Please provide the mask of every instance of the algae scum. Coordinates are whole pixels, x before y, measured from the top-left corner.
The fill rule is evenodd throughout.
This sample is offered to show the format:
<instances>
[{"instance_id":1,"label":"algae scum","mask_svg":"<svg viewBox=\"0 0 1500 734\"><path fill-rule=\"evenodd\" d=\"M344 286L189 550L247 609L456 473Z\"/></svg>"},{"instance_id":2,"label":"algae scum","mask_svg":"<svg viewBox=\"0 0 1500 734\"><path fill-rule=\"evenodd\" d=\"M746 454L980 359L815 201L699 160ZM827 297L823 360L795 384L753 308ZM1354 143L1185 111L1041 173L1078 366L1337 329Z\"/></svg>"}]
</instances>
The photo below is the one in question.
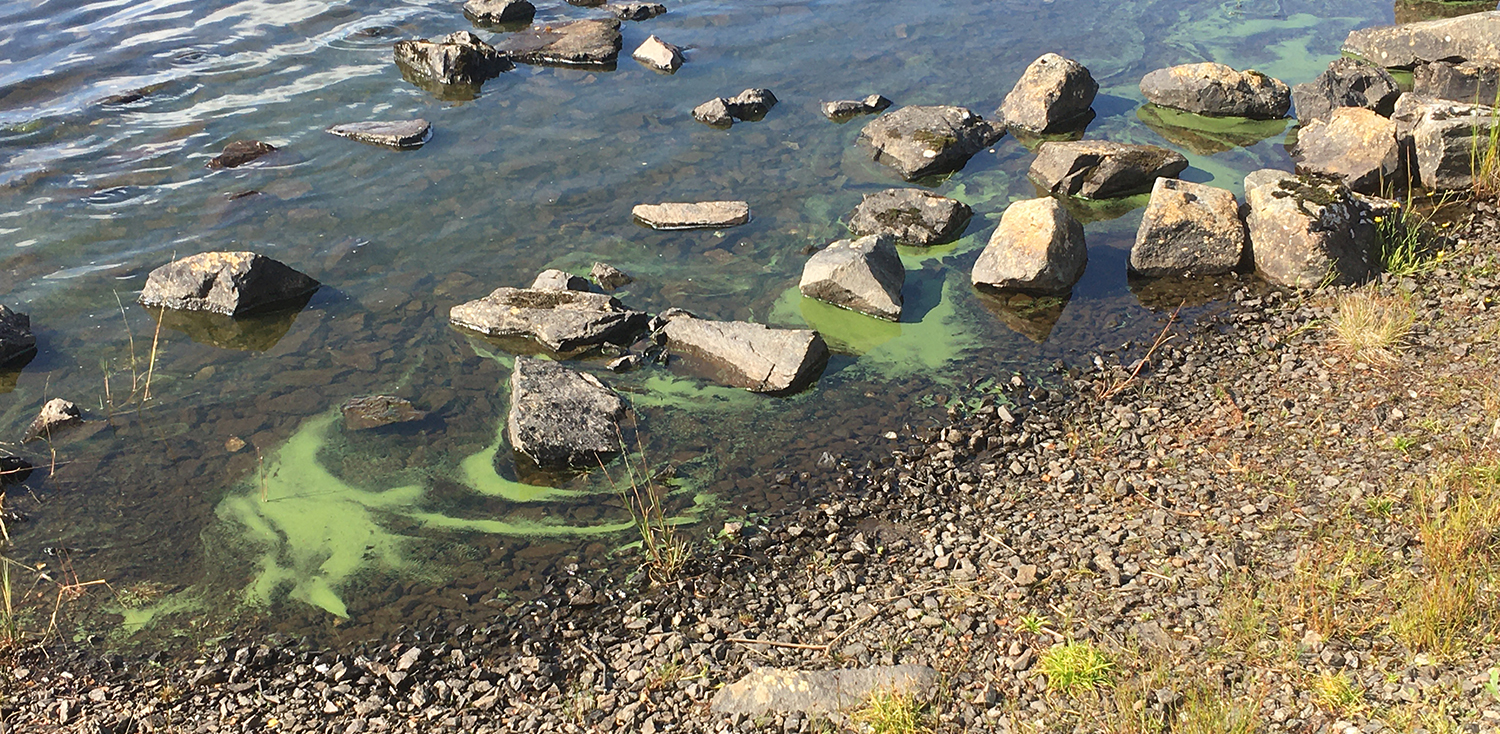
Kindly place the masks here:
<instances>
[{"instance_id":1,"label":"algae scum","mask_svg":"<svg viewBox=\"0 0 1500 734\"><path fill-rule=\"evenodd\" d=\"M674 519L707 538L727 519L767 514L836 491L835 470L878 459L902 438L1017 371L1046 379L1055 362L1152 338L1179 302L1208 309L1233 283L1181 287L1126 279L1125 261L1146 197L1069 205L1086 224L1090 266L1069 299L976 294L967 273L1008 203L1036 195L1025 175L1032 153L1008 135L953 175L918 183L975 208L965 236L939 248L900 250L907 272L903 321L888 323L805 299L796 288L807 248L847 236L842 222L864 194L903 184L853 143L869 117L835 125L817 114L819 102L882 93L897 104L961 104L988 118L1032 59L1049 50L1082 61L1102 85L1088 137L1171 146L1192 161L1183 177L1236 190L1245 171L1288 166L1286 123L1233 124L1141 106L1138 79L1158 67L1211 59L1301 83L1325 67L1350 29L1391 20L1391 6L1367 2L971 2L678 2L652 21L623 25L626 56L651 33L690 50L676 75L657 74L624 57L613 70L522 66L486 83L473 101L443 101L401 79L389 45L470 27L449 1L314 3L212 0L165 13L149 2L109 8L71 1L0 7L0 162L0 293L34 320L40 352L21 372L0 373L0 421L16 437L49 396L80 404L92 422L50 444L22 447L36 464L58 463L6 497L29 521L10 523L14 559L67 578L106 580L63 609L66 624L157 643L166 634L194 640L244 626L305 634L370 636L417 624L487 619L508 602L592 572L605 586L634 572L629 514L602 471L554 477L519 468L503 438L511 353L526 346L480 339L447 326L447 309L553 266L582 274L598 259L637 278L616 296L632 308L818 329L836 352L819 382L801 394L778 399L721 388L658 366L614 376L595 355L574 362L620 392L632 408L626 437L634 456L677 475L667 506ZM238 320L147 311L131 304L149 270L182 253L253 248L325 283L302 310ZM723 231L654 232L631 223L629 210L639 202L746 199L753 222ZM375 149L323 133L333 123L420 117L433 122L433 138L417 151ZM397 393L430 415L415 425L346 432L336 408L351 396ZM691 120L696 104L749 87L769 87L782 101L762 120L719 131ZM272 142L279 151L245 168L209 172L203 164L233 139ZM538 2L537 24L598 15L603 11ZM29 621L45 627L50 600L29 598ZM149 370L151 400L139 408Z\"/></svg>"}]
</instances>

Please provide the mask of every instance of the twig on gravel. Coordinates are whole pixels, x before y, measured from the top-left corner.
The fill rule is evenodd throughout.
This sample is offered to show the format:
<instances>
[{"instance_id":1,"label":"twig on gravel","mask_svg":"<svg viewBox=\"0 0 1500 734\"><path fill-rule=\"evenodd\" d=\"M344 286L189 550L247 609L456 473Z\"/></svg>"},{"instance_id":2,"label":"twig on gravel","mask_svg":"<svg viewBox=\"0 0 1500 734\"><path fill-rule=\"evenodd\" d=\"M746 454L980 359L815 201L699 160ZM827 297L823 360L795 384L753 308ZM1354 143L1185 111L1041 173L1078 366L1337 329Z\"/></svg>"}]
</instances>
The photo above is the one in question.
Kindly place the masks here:
<instances>
[{"instance_id":1,"label":"twig on gravel","mask_svg":"<svg viewBox=\"0 0 1500 734\"><path fill-rule=\"evenodd\" d=\"M732 637L725 640L729 642L750 645L761 645L784 648L820 651L826 652L830 646L826 644L822 645L817 645L801 643L791 643L769 640L761 640L745 638Z\"/></svg>"},{"instance_id":2,"label":"twig on gravel","mask_svg":"<svg viewBox=\"0 0 1500 734\"><path fill-rule=\"evenodd\" d=\"M1138 500L1149 504L1162 510L1179 516L1201 518L1203 513L1194 511L1183 511L1165 507L1165 506L1141 494L1133 494Z\"/></svg>"},{"instance_id":3,"label":"twig on gravel","mask_svg":"<svg viewBox=\"0 0 1500 734\"><path fill-rule=\"evenodd\" d=\"M1138 361L1128 377L1122 380L1118 380L1106 389L1101 390L1098 395L1098 399L1102 401L1108 400L1134 383L1144 366L1149 363L1155 352L1167 342L1176 337L1169 331L1176 322L1185 302L1184 300L1174 311L1146 354Z\"/></svg>"}]
</instances>

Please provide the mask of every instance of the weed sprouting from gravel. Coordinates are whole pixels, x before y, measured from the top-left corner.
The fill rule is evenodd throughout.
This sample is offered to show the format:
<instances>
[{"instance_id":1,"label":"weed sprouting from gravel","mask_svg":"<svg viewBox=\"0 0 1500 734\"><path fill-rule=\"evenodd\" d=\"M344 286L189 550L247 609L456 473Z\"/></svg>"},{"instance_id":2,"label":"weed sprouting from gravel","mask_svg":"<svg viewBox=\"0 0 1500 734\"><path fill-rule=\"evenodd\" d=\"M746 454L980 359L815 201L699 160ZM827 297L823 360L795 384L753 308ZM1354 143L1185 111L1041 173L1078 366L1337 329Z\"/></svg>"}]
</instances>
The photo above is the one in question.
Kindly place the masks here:
<instances>
[{"instance_id":1,"label":"weed sprouting from gravel","mask_svg":"<svg viewBox=\"0 0 1500 734\"><path fill-rule=\"evenodd\" d=\"M1040 658L1040 668L1047 681L1047 688L1051 691L1072 695L1108 686L1114 663L1092 643L1086 640L1072 640L1047 649Z\"/></svg>"},{"instance_id":2,"label":"weed sprouting from gravel","mask_svg":"<svg viewBox=\"0 0 1500 734\"><path fill-rule=\"evenodd\" d=\"M1310 683L1310 688L1318 705L1338 715L1349 715L1364 707L1364 693L1341 671L1315 674Z\"/></svg>"},{"instance_id":3,"label":"weed sprouting from gravel","mask_svg":"<svg viewBox=\"0 0 1500 734\"><path fill-rule=\"evenodd\" d=\"M1388 364L1395 361L1415 320L1415 309L1409 298L1386 295L1371 290L1361 289L1342 294L1336 297L1334 305L1335 312L1329 323L1335 345L1356 359L1377 364Z\"/></svg>"},{"instance_id":4,"label":"weed sprouting from gravel","mask_svg":"<svg viewBox=\"0 0 1500 734\"><path fill-rule=\"evenodd\" d=\"M868 698L863 706L851 715L851 720L872 734L922 734L929 731L923 705L913 695L887 690L877 690Z\"/></svg>"}]
</instances>

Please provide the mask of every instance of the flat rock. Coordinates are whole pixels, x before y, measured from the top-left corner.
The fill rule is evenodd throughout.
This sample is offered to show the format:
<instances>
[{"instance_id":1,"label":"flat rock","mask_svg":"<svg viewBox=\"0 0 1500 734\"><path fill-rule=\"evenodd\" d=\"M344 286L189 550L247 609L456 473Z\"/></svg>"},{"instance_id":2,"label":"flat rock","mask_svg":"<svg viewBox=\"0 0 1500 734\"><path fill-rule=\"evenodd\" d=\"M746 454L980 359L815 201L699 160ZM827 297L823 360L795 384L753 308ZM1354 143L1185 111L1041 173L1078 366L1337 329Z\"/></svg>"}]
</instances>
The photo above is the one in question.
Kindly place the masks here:
<instances>
[{"instance_id":1,"label":"flat rock","mask_svg":"<svg viewBox=\"0 0 1500 734\"><path fill-rule=\"evenodd\" d=\"M529 22L534 18L535 6L527 0L469 0L463 6L464 14L476 23L490 25L496 24Z\"/></svg>"},{"instance_id":2,"label":"flat rock","mask_svg":"<svg viewBox=\"0 0 1500 734\"><path fill-rule=\"evenodd\" d=\"M586 468L599 465L600 459L620 452L620 434L618 423L625 413L625 403L618 395L590 374L579 372L552 361L518 355L510 382L511 400L506 434L512 447L544 468Z\"/></svg>"},{"instance_id":3,"label":"flat rock","mask_svg":"<svg viewBox=\"0 0 1500 734\"><path fill-rule=\"evenodd\" d=\"M394 59L404 76L416 83L440 94L446 94L447 90L455 89L463 96L476 92L479 85L514 66L503 54L471 32L459 31L434 40L424 39L398 41L393 48Z\"/></svg>"},{"instance_id":4,"label":"flat rock","mask_svg":"<svg viewBox=\"0 0 1500 734\"><path fill-rule=\"evenodd\" d=\"M721 228L741 225L750 221L750 209L748 203L741 201L713 201L709 202L645 204L635 206L632 210L633 217L653 229L670 230L701 228Z\"/></svg>"},{"instance_id":5,"label":"flat rock","mask_svg":"<svg viewBox=\"0 0 1500 734\"><path fill-rule=\"evenodd\" d=\"M890 107L892 101L878 94L873 94L859 100L838 100L821 103L821 113L830 120L841 121L858 115L878 113Z\"/></svg>"},{"instance_id":6,"label":"flat rock","mask_svg":"<svg viewBox=\"0 0 1500 734\"><path fill-rule=\"evenodd\" d=\"M1220 274L1233 270L1241 261L1247 241L1245 225L1240 218L1238 202L1230 191L1201 184L1160 177L1155 184L1130 254L1129 265L1132 270L1145 276L1194 276Z\"/></svg>"},{"instance_id":7,"label":"flat rock","mask_svg":"<svg viewBox=\"0 0 1500 734\"><path fill-rule=\"evenodd\" d=\"M318 281L276 260L250 252L204 252L171 262L152 271L138 300L145 306L190 311L203 311L233 316L275 308L295 301L315 291L321 285Z\"/></svg>"},{"instance_id":8,"label":"flat rock","mask_svg":"<svg viewBox=\"0 0 1500 734\"><path fill-rule=\"evenodd\" d=\"M627 310L615 299L607 295L567 290L543 290L500 287L483 298L454 306L450 311L450 322L492 336L512 336L529 337L555 352L570 353L607 343L630 344L644 328L649 318L645 313Z\"/></svg>"},{"instance_id":9,"label":"flat rock","mask_svg":"<svg viewBox=\"0 0 1500 734\"><path fill-rule=\"evenodd\" d=\"M726 386L744 388L753 392L774 394L795 392L814 382L826 365L829 353L825 341L813 330L775 329L749 322L704 320L678 311L662 328L668 350L675 355L684 358L705 375Z\"/></svg>"},{"instance_id":10,"label":"flat rock","mask_svg":"<svg viewBox=\"0 0 1500 734\"><path fill-rule=\"evenodd\" d=\"M680 68L685 61L681 48L663 41L655 35L652 35L633 52L632 57L638 61L652 68L669 73L673 73Z\"/></svg>"},{"instance_id":11,"label":"flat rock","mask_svg":"<svg viewBox=\"0 0 1500 734\"><path fill-rule=\"evenodd\" d=\"M867 124L858 139L873 150L875 160L893 168L904 179L909 181L927 176L960 170L972 156L999 139L1005 132L1003 126L987 121L965 108L953 106L908 106L883 115Z\"/></svg>"},{"instance_id":12,"label":"flat rock","mask_svg":"<svg viewBox=\"0 0 1500 734\"><path fill-rule=\"evenodd\" d=\"M1298 177L1280 179L1248 190L1246 196L1249 211L1246 222L1256 269L1263 278L1273 284L1299 288L1315 288L1325 285L1348 285L1366 281L1373 272L1372 249L1376 232L1365 205L1341 184Z\"/></svg>"},{"instance_id":13,"label":"flat rock","mask_svg":"<svg viewBox=\"0 0 1500 734\"><path fill-rule=\"evenodd\" d=\"M661 15L667 12L667 8L663 5L658 3L636 2L608 4L603 6L605 10L613 14L619 19L627 21L644 21Z\"/></svg>"},{"instance_id":14,"label":"flat rock","mask_svg":"<svg viewBox=\"0 0 1500 734\"><path fill-rule=\"evenodd\" d=\"M1184 156L1168 149L1155 146L1127 144L1096 140L1054 141L1042 143L1029 170L1029 177L1041 188L1054 194L1096 199L1114 198L1149 191L1158 177L1174 177L1186 169L1188 162Z\"/></svg>"},{"instance_id":15,"label":"flat rock","mask_svg":"<svg viewBox=\"0 0 1500 734\"><path fill-rule=\"evenodd\" d=\"M1087 249L1082 225L1053 197L1014 201L1005 211L998 226L973 268L971 278L972 284L998 289L1050 295L1067 294L1082 276L1087 263Z\"/></svg>"},{"instance_id":16,"label":"flat rock","mask_svg":"<svg viewBox=\"0 0 1500 734\"><path fill-rule=\"evenodd\" d=\"M614 290L634 282L634 278L628 274L613 266L602 262L594 262L589 273L597 285L606 290Z\"/></svg>"},{"instance_id":17,"label":"flat rock","mask_svg":"<svg viewBox=\"0 0 1500 734\"><path fill-rule=\"evenodd\" d=\"M836 241L813 255L805 264L799 287L803 295L840 307L890 321L898 321L902 311L902 290L905 280L905 270L895 246L895 238L888 234L873 234L856 239Z\"/></svg>"},{"instance_id":18,"label":"flat rock","mask_svg":"<svg viewBox=\"0 0 1500 734\"><path fill-rule=\"evenodd\" d=\"M499 49L517 63L585 66L609 66L615 63L622 45L619 20L614 18L580 20L509 35Z\"/></svg>"},{"instance_id":19,"label":"flat rock","mask_svg":"<svg viewBox=\"0 0 1500 734\"><path fill-rule=\"evenodd\" d=\"M892 188L864 196L852 215L849 224L850 230L857 235L888 234L894 237L898 244L913 246L930 246L950 242L961 236L972 215L971 208L958 201L915 188Z\"/></svg>"},{"instance_id":20,"label":"flat rock","mask_svg":"<svg viewBox=\"0 0 1500 734\"><path fill-rule=\"evenodd\" d=\"M1462 190L1471 188L1474 184L1476 146L1481 155L1492 135L1500 136L1496 129L1500 121L1490 107L1406 94L1399 99L1393 118L1400 135L1410 137L1419 179L1422 186L1435 190Z\"/></svg>"},{"instance_id":21,"label":"flat rock","mask_svg":"<svg viewBox=\"0 0 1500 734\"><path fill-rule=\"evenodd\" d=\"M426 142L431 126L427 120L419 119L400 121L376 121L352 123L337 125L327 128L327 132L337 136L348 138L364 143L389 147L407 149L419 147Z\"/></svg>"},{"instance_id":22,"label":"flat rock","mask_svg":"<svg viewBox=\"0 0 1500 734\"><path fill-rule=\"evenodd\" d=\"M1395 122L1371 110L1359 107L1340 107L1333 110L1328 119L1314 119L1301 129L1293 155L1298 171L1330 176L1340 179L1352 190L1364 193L1378 194L1393 187L1405 188L1403 159Z\"/></svg>"},{"instance_id":23,"label":"flat rock","mask_svg":"<svg viewBox=\"0 0 1500 734\"><path fill-rule=\"evenodd\" d=\"M62 429L83 423L81 411L74 403L60 398L53 398L47 402L29 425L24 435L23 442L38 439L51 440L52 434Z\"/></svg>"},{"instance_id":24,"label":"flat rock","mask_svg":"<svg viewBox=\"0 0 1500 734\"><path fill-rule=\"evenodd\" d=\"M1418 64L1447 60L1500 62L1500 11L1489 11L1448 18L1398 25L1361 29L1350 32L1343 46L1343 52L1359 56L1388 68L1412 68Z\"/></svg>"},{"instance_id":25,"label":"flat rock","mask_svg":"<svg viewBox=\"0 0 1500 734\"><path fill-rule=\"evenodd\" d=\"M36 353L36 339L31 329L29 316L15 311L4 305L0 305L0 365L10 365Z\"/></svg>"},{"instance_id":26,"label":"flat rock","mask_svg":"<svg viewBox=\"0 0 1500 734\"><path fill-rule=\"evenodd\" d=\"M558 269L547 269L538 274L531 285L530 289L541 290L566 290L587 292L590 288L587 279Z\"/></svg>"},{"instance_id":27,"label":"flat rock","mask_svg":"<svg viewBox=\"0 0 1500 734\"><path fill-rule=\"evenodd\" d=\"M1088 114L1099 87L1086 67L1077 62L1054 53L1046 53L1028 66L995 115L1013 133L1017 130L1040 134L1077 127L1090 118Z\"/></svg>"},{"instance_id":28,"label":"flat rock","mask_svg":"<svg viewBox=\"0 0 1500 734\"><path fill-rule=\"evenodd\" d=\"M1500 98L1500 62L1492 61L1452 63L1443 60L1417 66L1414 70L1412 94L1439 99L1491 106L1495 106Z\"/></svg>"},{"instance_id":29,"label":"flat rock","mask_svg":"<svg viewBox=\"0 0 1500 734\"><path fill-rule=\"evenodd\" d=\"M1385 70L1351 58L1341 57L1331 62L1328 68L1311 82L1296 85L1291 88L1291 95L1297 119L1304 125L1316 119L1328 119L1335 109L1342 107L1357 107L1372 110L1384 116L1390 115L1401 92L1395 79Z\"/></svg>"},{"instance_id":30,"label":"flat rock","mask_svg":"<svg viewBox=\"0 0 1500 734\"><path fill-rule=\"evenodd\" d=\"M427 412L416 409L409 401L398 397L386 395L377 395L352 398L341 406L341 412L346 430L366 430L394 424L418 421L426 418Z\"/></svg>"},{"instance_id":31,"label":"flat rock","mask_svg":"<svg viewBox=\"0 0 1500 734\"><path fill-rule=\"evenodd\" d=\"M1150 72L1141 80L1140 89L1147 100L1158 105L1216 117L1240 117L1265 120L1283 118L1291 106L1290 91L1285 83L1253 70L1238 71L1224 64L1208 62L1169 67Z\"/></svg>"},{"instance_id":32,"label":"flat rock","mask_svg":"<svg viewBox=\"0 0 1500 734\"><path fill-rule=\"evenodd\" d=\"M845 711L862 706L878 691L926 702L935 694L939 679L937 672L930 667L918 665L900 665L825 671L807 671L788 669L758 668L720 689L713 698L710 708L718 714L755 716L798 713L822 716Z\"/></svg>"},{"instance_id":33,"label":"flat rock","mask_svg":"<svg viewBox=\"0 0 1500 734\"><path fill-rule=\"evenodd\" d=\"M250 140L238 140L228 143L220 154L211 159L205 166L211 169L222 169L233 168L246 164L277 150L274 146L260 141Z\"/></svg>"}]
</instances>

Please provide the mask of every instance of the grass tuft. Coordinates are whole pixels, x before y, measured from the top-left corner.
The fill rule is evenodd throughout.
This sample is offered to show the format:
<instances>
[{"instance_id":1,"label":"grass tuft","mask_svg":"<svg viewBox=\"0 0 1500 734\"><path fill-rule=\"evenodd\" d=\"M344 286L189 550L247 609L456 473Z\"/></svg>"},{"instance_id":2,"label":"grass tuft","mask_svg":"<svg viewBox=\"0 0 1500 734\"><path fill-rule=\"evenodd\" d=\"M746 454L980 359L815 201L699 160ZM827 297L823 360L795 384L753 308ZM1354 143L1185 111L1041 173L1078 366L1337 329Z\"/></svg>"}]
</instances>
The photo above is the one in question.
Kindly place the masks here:
<instances>
[{"instance_id":1,"label":"grass tuft","mask_svg":"<svg viewBox=\"0 0 1500 734\"><path fill-rule=\"evenodd\" d=\"M859 726L861 730L875 734L923 734L931 730L927 725L924 707L913 695L889 690L878 690L871 694L863 706L851 714L851 721Z\"/></svg>"},{"instance_id":2,"label":"grass tuft","mask_svg":"<svg viewBox=\"0 0 1500 734\"><path fill-rule=\"evenodd\" d=\"M678 534L675 522L667 516L665 500L669 490L662 478L665 472L651 473L643 447L638 445L641 465L635 466L627 449L622 433L618 432L625 471L625 481L617 482L609 473L601 457L599 461L608 482L613 486L630 513L638 535L645 568L653 583L664 584L674 581L683 571L691 559L691 547L686 538Z\"/></svg>"},{"instance_id":3,"label":"grass tuft","mask_svg":"<svg viewBox=\"0 0 1500 734\"><path fill-rule=\"evenodd\" d=\"M1072 695L1108 686L1114 665L1105 654L1087 640L1073 640L1049 648L1040 658L1040 668L1047 681L1047 688L1052 691Z\"/></svg>"},{"instance_id":4,"label":"grass tuft","mask_svg":"<svg viewBox=\"0 0 1500 734\"><path fill-rule=\"evenodd\" d=\"M1315 674L1310 683L1310 689L1317 704L1327 710L1341 716L1351 715L1364 707L1364 694L1342 671Z\"/></svg>"},{"instance_id":5,"label":"grass tuft","mask_svg":"<svg viewBox=\"0 0 1500 734\"><path fill-rule=\"evenodd\" d=\"M1365 288L1338 295L1335 300L1335 313L1330 322L1335 346L1357 359L1377 364L1388 364L1395 361L1396 355L1401 349L1415 319L1415 308L1408 298L1386 295Z\"/></svg>"}]
</instances>

